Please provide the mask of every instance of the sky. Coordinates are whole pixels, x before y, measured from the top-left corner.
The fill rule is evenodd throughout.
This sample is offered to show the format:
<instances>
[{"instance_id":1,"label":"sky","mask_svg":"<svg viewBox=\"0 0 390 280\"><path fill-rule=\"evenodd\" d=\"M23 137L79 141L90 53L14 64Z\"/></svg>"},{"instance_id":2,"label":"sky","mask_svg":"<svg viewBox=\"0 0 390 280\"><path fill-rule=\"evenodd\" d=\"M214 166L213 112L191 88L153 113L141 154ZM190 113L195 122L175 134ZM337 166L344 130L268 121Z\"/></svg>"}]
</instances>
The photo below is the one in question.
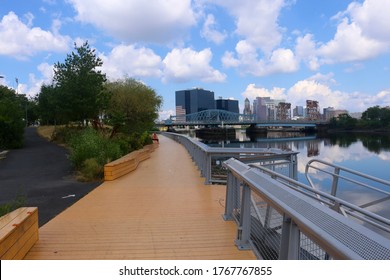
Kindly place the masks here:
<instances>
[{"instance_id":1,"label":"sky","mask_svg":"<svg viewBox=\"0 0 390 280\"><path fill-rule=\"evenodd\" d=\"M128 77L137 79L154 89L164 100L160 115L160 120L175 114L175 91L198 87L213 91L216 97L238 99L242 113L245 97L252 101L258 96L285 100L294 106L304 106L307 99L317 100L321 109L329 107L347 110L352 113L361 112L372 106L390 106L390 21L388 17L390 10L390 0L328 0L324 1L300 0L120 0L0 0L0 77L0 83L32 97L39 93L42 83L50 84L53 76L53 64L65 61L66 55L74 51L74 44L81 45L86 40L103 61L102 70L111 81Z\"/></svg>"}]
</instances>

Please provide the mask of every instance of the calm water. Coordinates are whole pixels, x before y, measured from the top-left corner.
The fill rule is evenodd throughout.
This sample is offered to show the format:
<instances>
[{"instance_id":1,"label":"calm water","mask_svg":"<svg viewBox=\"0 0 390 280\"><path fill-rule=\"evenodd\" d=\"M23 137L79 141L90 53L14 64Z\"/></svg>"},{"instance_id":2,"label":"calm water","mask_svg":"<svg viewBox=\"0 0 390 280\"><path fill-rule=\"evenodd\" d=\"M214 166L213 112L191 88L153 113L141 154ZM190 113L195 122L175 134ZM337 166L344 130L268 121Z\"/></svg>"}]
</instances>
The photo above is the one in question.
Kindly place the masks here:
<instances>
[{"instance_id":1,"label":"calm water","mask_svg":"<svg viewBox=\"0 0 390 280\"><path fill-rule=\"evenodd\" d=\"M250 137L245 134L245 131L237 130L235 139L231 139L226 141L212 140L200 140L211 146L241 147L277 148L285 150L290 150L299 152L298 157L298 180L308 184L305 174L305 167L308 162L313 159L319 159L373 176L390 181L390 135L349 134L328 135L325 137L320 137L316 135L306 135L302 133L270 132L265 136L254 136ZM337 196L358 205L363 205L385 197L384 195L352 184L340 179L337 192ZM312 170L309 175L316 187L329 193L331 189L331 180L329 175ZM389 199L366 208L366 209L389 218L390 218L390 199ZM374 184L376 187L390 192L390 188L379 184ZM194 133L189 134L194 137Z\"/></svg>"}]
</instances>

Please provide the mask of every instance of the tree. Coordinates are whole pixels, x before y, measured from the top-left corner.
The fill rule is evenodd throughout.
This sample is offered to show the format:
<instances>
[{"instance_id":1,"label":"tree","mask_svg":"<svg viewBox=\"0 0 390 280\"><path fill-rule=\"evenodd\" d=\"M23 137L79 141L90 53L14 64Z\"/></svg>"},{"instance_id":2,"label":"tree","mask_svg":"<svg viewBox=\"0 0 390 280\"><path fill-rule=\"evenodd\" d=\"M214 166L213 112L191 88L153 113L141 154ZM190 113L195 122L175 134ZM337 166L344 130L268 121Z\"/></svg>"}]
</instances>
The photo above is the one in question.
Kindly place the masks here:
<instances>
[{"instance_id":1,"label":"tree","mask_svg":"<svg viewBox=\"0 0 390 280\"><path fill-rule=\"evenodd\" d=\"M389 127L390 125L390 109L383 107L375 106L367 109L362 115L362 121L366 126L373 127Z\"/></svg>"},{"instance_id":2,"label":"tree","mask_svg":"<svg viewBox=\"0 0 390 280\"><path fill-rule=\"evenodd\" d=\"M107 112L107 116L113 128L113 136L118 130L126 133L141 133L150 130L154 127L154 122L158 116L158 111L162 103L162 97L157 95L153 89L140 82L130 78L113 82L108 84L107 87L110 97L109 106Z\"/></svg>"},{"instance_id":3,"label":"tree","mask_svg":"<svg viewBox=\"0 0 390 280\"><path fill-rule=\"evenodd\" d=\"M8 88L4 86L0 86L0 149L13 148L20 148L23 144L23 138L25 122L23 119L25 115L22 105L24 100L20 96L16 95L15 91Z\"/></svg>"},{"instance_id":4,"label":"tree","mask_svg":"<svg viewBox=\"0 0 390 280\"><path fill-rule=\"evenodd\" d=\"M63 63L58 62L54 66L54 81L53 86L55 90L54 92L61 102L60 107L61 119L71 121L76 121L83 122L83 121L97 118L104 107L106 100L104 94L104 84L106 81L106 75L96 68L102 67L102 60L96 56L95 50L91 49L87 41L82 46L78 47L75 43L75 51L68 55Z\"/></svg>"}]
</instances>

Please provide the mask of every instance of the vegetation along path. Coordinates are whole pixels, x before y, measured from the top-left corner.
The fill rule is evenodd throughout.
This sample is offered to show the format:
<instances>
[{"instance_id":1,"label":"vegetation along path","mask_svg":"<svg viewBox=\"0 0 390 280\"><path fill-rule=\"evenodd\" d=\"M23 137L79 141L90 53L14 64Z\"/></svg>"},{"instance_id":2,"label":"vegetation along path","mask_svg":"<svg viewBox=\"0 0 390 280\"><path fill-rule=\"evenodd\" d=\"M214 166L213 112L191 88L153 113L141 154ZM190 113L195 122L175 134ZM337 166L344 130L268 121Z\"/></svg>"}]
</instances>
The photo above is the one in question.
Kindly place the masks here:
<instances>
[{"instance_id":1,"label":"vegetation along path","mask_svg":"<svg viewBox=\"0 0 390 280\"><path fill-rule=\"evenodd\" d=\"M0 205L13 202L19 196L26 201L23 206L37 206L39 213L39 225L41 226L50 220L89 192L101 183L100 182L86 183L79 182L75 180L70 162L68 159L68 153L66 149L48 141L38 135L35 127L30 127L25 129L24 148L9 151L5 159L0 160Z\"/></svg>"}]
</instances>

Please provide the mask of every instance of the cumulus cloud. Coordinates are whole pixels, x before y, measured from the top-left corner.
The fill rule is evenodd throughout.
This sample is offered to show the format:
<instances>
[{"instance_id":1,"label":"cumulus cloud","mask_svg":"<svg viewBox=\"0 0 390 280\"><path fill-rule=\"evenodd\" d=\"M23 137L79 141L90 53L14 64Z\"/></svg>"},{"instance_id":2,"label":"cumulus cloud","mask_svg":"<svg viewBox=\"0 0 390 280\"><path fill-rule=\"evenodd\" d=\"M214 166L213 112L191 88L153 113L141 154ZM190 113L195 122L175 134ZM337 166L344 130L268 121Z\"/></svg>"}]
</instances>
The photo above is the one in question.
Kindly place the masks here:
<instances>
[{"instance_id":1,"label":"cumulus cloud","mask_svg":"<svg viewBox=\"0 0 390 280\"><path fill-rule=\"evenodd\" d=\"M208 40L213 42L217 44L220 44L226 39L227 35L226 29L222 32L217 30L217 24L215 20L215 18L212 14L208 14L202 29L201 32L201 36L202 36Z\"/></svg>"},{"instance_id":2,"label":"cumulus cloud","mask_svg":"<svg viewBox=\"0 0 390 280\"><path fill-rule=\"evenodd\" d=\"M286 99L287 97L285 88L273 87L275 88L269 89L262 87L258 87L254 84L249 84L246 89L242 94L244 97L250 99L248 100L253 100L257 97L270 97L273 99Z\"/></svg>"},{"instance_id":3,"label":"cumulus cloud","mask_svg":"<svg viewBox=\"0 0 390 280\"><path fill-rule=\"evenodd\" d=\"M293 108L298 105L305 106L307 100L315 100L319 102L320 108L329 107L333 107L339 109L345 109L351 112L361 112L371 107L381 104L381 106L390 106L390 89L383 90L374 95L358 92L345 92L333 89L332 86L336 84L332 74L323 75L323 74L318 73L315 75L303 80L298 81L288 89L275 87L270 89L263 87L259 87L254 84L249 84L242 94L243 97L253 100L257 97L270 97L273 99L284 99L288 102L292 103Z\"/></svg>"},{"instance_id":4,"label":"cumulus cloud","mask_svg":"<svg viewBox=\"0 0 390 280\"><path fill-rule=\"evenodd\" d=\"M222 82L226 80L226 75L215 69L210 65L212 54L211 50L207 48L199 52L193 50L189 48L183 49L174 49L170 52L167 55L163 61L164 65L164 76L163 78L164 82L186 82L191 80L198 79L204 82Z\"/></svg>"},{"instance_id":5,"label":"cumulus cloud","mask_svg":"<svg viewBox=\"0 0 390 280\"><path fill-rule=\"evenodd\" d=\"M105 31L110 35L121 40L128 42L165 43L180 39L185 36L188 29L196 24L195 14L191 6L191 0L152 0L148 1L128 0L104 1L106 0L68 0L74 7L77 12L77 19L83 22L92 24Z\"/></svg>"},{"instance_id":6,"label":"cumulus cloud","mask_svg":"<svg viewBox=\"0 0 390 280\"><path fill-rule=\"evenodd\" d=\"M315 42L313 34L307 34L297 39L296 46L296 55L301 61L305 62L309 69L314 70L318 70L321 65L349 62L355 63L361 61L373 58L390 51L390 23L388 20L388 12L390 8L390 2L387 0L366 0L362 3L352 2L345 11L340 12L331 19L338 21L336 33L332 39L327 42Z\"/></svg>"},{"instance_id":7,"label":"cumulus cloud","mask_svg":"<svg viewBox=\"0 0 390 280\"><path fill-rule=\"evenodd\" d=\"M209 0L208 2L216 4L226 8L228 12L235 18L236 24L236 28L235 33L266 53L267 53L279 45L282 39L282 29L278 24L278 19L281 9L286 5L284 0L276 0L272 1L266 0L243 0L238 2L234 0Z\"/></svg>"},{"instance_id":8,"label":"cumulus cloud","mask_svg":"<svg viewBox=\"0 0 390 280\"><path fill-rule=\"evenodd\" d=\"M264 76L276 73L290 73L299 70L299 61L295 55L290 49L278 48L271 52L269 57L261 58L258 57L258 53L255 47L246 40L241 40L236 46L236 56L231 52L225 52L222 62L225 67L233 67L238 68L241 73L246 74L250 74L256 76Z\"/></svg>"},{"instance_id":9,"label":"cumulus cloud","mask_svg":"<svg viewBox=\"0 0 390 280\"><path fill-rule=\"evenodd\" d=\"M362 3L356 2L352 2L348 7L347 11L351 18L360 28L363 36L379 41L384 42L388 44L390 41L390 22L388 19L388 13L390 9L390 2L387 0L366 0Z\"/></svg>"},{"instance_id":10,"label":"cumulus cloud","mask_svg":"<svg viewBox=\"0 0 390 280\"><path fill-rule=\"evenodd\" d=\"M355 22L349 23L345 17L338 26L334 39L321 46L318 50L318 54L324 64L331 64L339 62L350 62L369 59L370 58L375 57L389 49L389 44L364 36L359 25Z\"/></svg>"},{"instance_id":11,"label":"cumulus cloud","mask_svg":"<svg viewBox=\"0 0 390 280\"><path fill-rule=\"evenodd\" d=\"M13 56L19 59L25 59L33 55L38 52L43 51L65 52L68 50L71 40L69 36L61 36L58 32L58 28L55 32L43 30L41 28L32 26L33 22L33 18L32 14L27 14L27 24L21 21L15 13L10 12L3 17L0 23L0 54ZM55 26L59 26L57 22Z\"/></svg>"},{"instance_id":12,"label":"cumulus cloud","mask_svg":"<svg viewBox=\"0 0 390 280\"><path fill-rule=\"evenodd\" d=\"M107 56L102 54L100 56L103 61L103 70L107 75L109 79L117 79L122 78L125 76L142 78L145 77L160 77L162 74L162 61L160 56L156 55L153 50L143 47L137 47L133 45L123 45L123 44L113 48L111 52Z\"/></svg>"}]
</instances>

